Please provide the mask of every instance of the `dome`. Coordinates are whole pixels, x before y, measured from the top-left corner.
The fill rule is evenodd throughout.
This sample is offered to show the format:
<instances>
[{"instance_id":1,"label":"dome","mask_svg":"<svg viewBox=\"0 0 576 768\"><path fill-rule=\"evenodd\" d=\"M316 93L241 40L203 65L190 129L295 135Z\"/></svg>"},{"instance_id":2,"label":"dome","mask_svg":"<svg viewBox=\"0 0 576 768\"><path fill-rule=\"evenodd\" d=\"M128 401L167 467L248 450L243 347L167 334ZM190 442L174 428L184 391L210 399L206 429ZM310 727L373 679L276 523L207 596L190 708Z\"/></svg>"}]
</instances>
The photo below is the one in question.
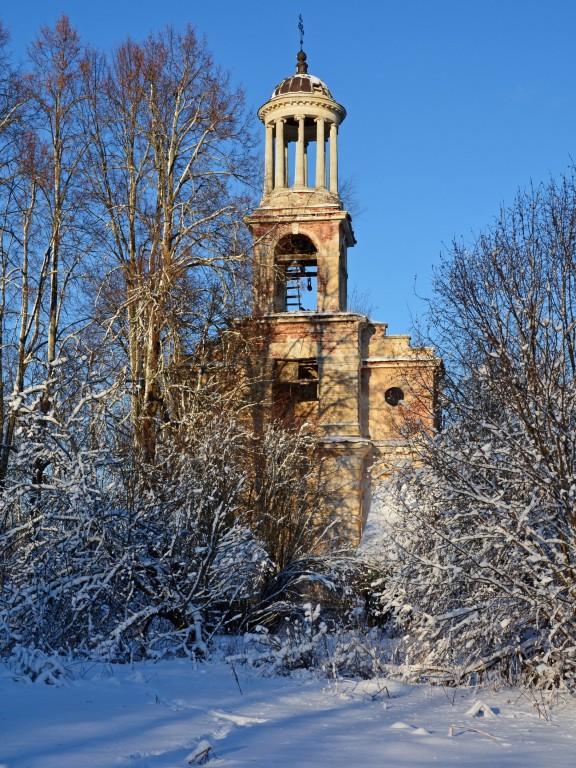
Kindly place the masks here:
<instances>
[{"instance_id":1,"label":"dome","mask_svg":"<svg viewBox=\"0 0 576 768\"><path fill-rule=\"evenodd\" d=\"M282 80L276 87L273 92L271 97L272 99L286 94L295 93L305 93L321 95L325 96L329 98L333 98L328 88L324 82L318 78L314 76L306 74L296 74Z\"/></svg>"},{"instance_id":2,"label":"dome","mask_svg":"<svg viewBox=\"0 0 576 768\"><path fill-rule=\"evenodd\" d=\"M318 78L307 73L308 66L306 62L307 57L305 52L300 50L297 55L297 61L296 74L284 79L277 85L272 94L271 99L273 99L287 94L298 93L307 93L325 96L331 99L333 98L325 83Z\"/></svg>"}]
</instances>

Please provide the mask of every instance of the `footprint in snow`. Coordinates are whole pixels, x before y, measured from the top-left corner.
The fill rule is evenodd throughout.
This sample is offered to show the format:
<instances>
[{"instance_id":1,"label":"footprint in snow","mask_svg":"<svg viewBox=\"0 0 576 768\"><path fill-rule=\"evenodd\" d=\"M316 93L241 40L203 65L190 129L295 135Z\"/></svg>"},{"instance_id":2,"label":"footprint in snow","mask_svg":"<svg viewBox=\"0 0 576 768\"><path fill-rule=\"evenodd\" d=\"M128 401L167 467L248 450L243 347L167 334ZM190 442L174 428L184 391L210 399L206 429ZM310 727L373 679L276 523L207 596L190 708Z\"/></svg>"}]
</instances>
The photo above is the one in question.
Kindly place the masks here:
<instances>
[{"instance_id":1,"label":"footprint in snow","mask_svg":"<svg viewBox=\"0 0 576 768\"><path fill-rule=\"evenodd\" d=\"M211 714L216 718L225 720L233 723L239 726L248 726L256 724L262 724L269 721L266 719L251 717L241 716L217 711L213 711Z\"/></svg>"}]
</instances>

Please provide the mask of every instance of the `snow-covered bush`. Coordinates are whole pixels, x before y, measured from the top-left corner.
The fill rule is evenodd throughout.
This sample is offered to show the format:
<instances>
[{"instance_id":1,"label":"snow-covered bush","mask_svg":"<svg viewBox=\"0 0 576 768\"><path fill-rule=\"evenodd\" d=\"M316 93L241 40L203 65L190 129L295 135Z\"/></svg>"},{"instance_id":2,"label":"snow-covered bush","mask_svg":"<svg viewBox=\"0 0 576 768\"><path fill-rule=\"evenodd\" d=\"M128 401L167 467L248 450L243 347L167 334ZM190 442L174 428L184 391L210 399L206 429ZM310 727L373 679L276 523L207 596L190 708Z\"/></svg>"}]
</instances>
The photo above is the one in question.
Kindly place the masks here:
<instances>
[{"instance_id":1,"label":"snow-covered bush","mask_svg":"<svg viewBox=\"0 0 576 768\"><path fill-rule=\"evenodd\" d=\"M125 549L130 556L115 580L115 596L124 607L112 632L102 639L99 647L110 652L143 655L180 652L197 655L206 654L209 638L247 610L246 605L258 591L261 579L269 566L265 549L239 517L238 508L246 473L238 459L247 438L243 430L234 420L223 418L207 422L202 430L199 424L192 425L186 444L179 452L172 452L137 483L136 501L127 517Z\"/></svg>"},{"instance_id":2,"label":"snow-covered bush","mask_svg":"<svg viewBox=\"0 0 576 768\"><path fill-rule=\"evenodd\" d=\"M213 634L294 613L294 603L302 601L303 590L313 584L335 590L328 558L303 555L306 541L305 519L296 519L295 512L304 510L302 499L287 499L288 490L308 481L306 457L298 459L302 440L272 429L258 450L268 462L265 491L270 514L277 489L278 510L293 510L294 526L272 550L276 560L268 553L270 538L258 537L249 526L255 502L254 476L263 463L256 465L248 448L255 440L232 414L191 414L178 441L166 441L153 465L140 466L115 457L107 447L90 448L86 432L93 428L93 401L87 396L72 408L55 377L50 384L17 397L19 432L9 474L0 493L2 580L0 584L0 647L4 655L17 645L35 648L45 653L73 651L103 658L126 659L167 654L206 655ZM278 456L286 457L279 473Z\"/></svg>"},{"instance_id":3,"label":"snow-covered bush","mask_svg":"<svg viewBox=\"0 0 576 768\"><path fill-rule=\"evenodd\" d=\"M326 624L320 617L320 607L308 603L303 606L302 616L290 620L286 618L284 626L278 634L271 634L265 627L258 625L253 632L246 633L243 640L243 651L229 658L229 661L245 663L252 667L258 668L266 674L287 674L297 669L312 669L321 665L321 659L325 654L324 648L328 629Z\"/></svg>"},{"instance_id":4,"label":"snow-covered bush","mask_svg":"<svg viewBox=\"0 0 576 768\"><path fill-rule=\"evenodd\" d=\"M89 407L90 398L81 399L77 408L58 410L55 378L41 386L33 388L15 398L14 406L19 412L16 448L12 457L10 471L0 492L0 647L5 654L16 645L31 646L47 652L87 648L90 636L108 621L113 579L122 558L113 537L114 523L113 501L115 490L111 472L113 462L102 450L83 447L87 420L83 407Z\"/></svg>"},{"instance_id":5,"label":"snow-covered bush","mask_svg":"<svg viewBox=\"0 0 576 768\"><path fill-rule=\"evenodd\" d=\"M228 655L228 662L244 664L264 675L287 674L303 669L313 674L334 679L340 677L372 678L390 670L387 661L389 654L388 644L381 629L361 626L342 610L340 617L335 617L333 607L327 609L321 605L308 602L300 606L299 612L293 604L291 617L285 617L283 625L273 634L265 626L257 625L252 631L244 633L241 650Z\"/></svg>"},{"instance_id":6,"label":"snow-covered bush","mask_svg":"<svg viewBox=\"0 0 576 768\"><path fill-rule=\"evenodd\" d=\"M448 493L442 481L422 468L400 490L399 509L383 532L381 554L385 576L374 588L381 614L390 618L404 653L403 659L412 674L456 680L481 680L492 670L509 681L530 681L536 684L574 685L575 658L573 644L574 616L570 606L569 591L562 588L560 580L567 575L562 563L561 548L555 546L556 535L547 523L550 510L521 508L510 500L478 499L474 505L469 498Z\"/></svg>"},{"instance_id":7,"label":"snow-covered bush","mask_svg":"<svg viewBox=\"0 0 576 768\"><path fill-rule=\"evenodd\" d=\"M20 682L34 682L60 686L69 678L70 674L63 659L57 654L48 655L37 649L20 646L15 646L11 654L6 661L10 676Z\"/></svg>"},{"instance_id":8,"label":"snow-covered bush","mask_svg":"<svg viewBox=\"0 0 576 768\"><path fill-rule=\"evenodd\" d=\"M481 236L473 247L457 244L436 273L436 299L431 306L431 321L446 368L443 390L445 429L438 435L424 435L414 449L420 452L421 466L402 476L396 512L389 517L387 534L382 539L383 584L378 588L382 611L391 615L406 641L406 660L414 671L461 679L477 679L490 672L540 685L565 685L576 689L576 306L576 175L571 175L520 195L512 207L503 211L491 231Z\"/></svg>"},{"instance_id":9,"label":"snow-covered bush","mask_svg":"<svg viewBox=\"0 0 576 768\"><path fill-rule=\"evenodd\" d=\"M58 408L58 389L51 384L50 408L45 408L46 386L18 397L19 431L17 447L8 477L0 493L0 648L6 655L17 645L34 647L47 653L69 650L121 659L167 652L204 653L209 636L226 625L257 592L268 561L263 548L236 513L245 471L238 459L246 435L230 420L213 421L206 430L191 430L188 446L168 454L164 461L127 483L130 471L102 450L82 448L89 400L77 409Z\"/></svg>"}]
</instances>

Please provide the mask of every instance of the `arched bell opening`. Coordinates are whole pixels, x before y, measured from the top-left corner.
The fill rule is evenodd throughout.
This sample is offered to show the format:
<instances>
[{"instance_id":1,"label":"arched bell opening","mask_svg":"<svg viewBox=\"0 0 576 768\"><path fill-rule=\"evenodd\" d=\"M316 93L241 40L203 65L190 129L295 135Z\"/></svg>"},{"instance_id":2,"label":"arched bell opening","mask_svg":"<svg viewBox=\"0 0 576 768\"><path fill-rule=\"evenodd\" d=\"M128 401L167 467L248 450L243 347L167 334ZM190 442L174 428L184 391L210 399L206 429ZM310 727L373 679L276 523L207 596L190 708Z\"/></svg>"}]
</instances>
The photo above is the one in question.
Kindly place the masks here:
<instances>
[{"instance_id":1,"label":"arched bell opening","mask_svg":"<svg viewBox=\"0 0 576 768\"><path fill-rule=\"evenodd\" d=\"M277 244L275 250L275 312L317 311L317 277L318 273L317 264L317 250L311 239L305 235L297 234L284 236Z\"/></svg>"}]
</instances>

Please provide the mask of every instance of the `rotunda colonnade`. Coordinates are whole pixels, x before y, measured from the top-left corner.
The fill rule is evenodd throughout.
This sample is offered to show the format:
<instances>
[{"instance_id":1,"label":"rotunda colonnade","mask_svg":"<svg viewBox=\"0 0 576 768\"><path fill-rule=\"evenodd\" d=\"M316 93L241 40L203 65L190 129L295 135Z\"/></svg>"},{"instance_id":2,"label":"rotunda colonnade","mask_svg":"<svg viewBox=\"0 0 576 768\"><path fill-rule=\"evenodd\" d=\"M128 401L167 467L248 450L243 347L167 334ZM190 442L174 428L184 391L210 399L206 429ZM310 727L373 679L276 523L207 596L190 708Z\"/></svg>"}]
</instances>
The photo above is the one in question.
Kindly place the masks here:
<instances>
[{"instance_id":1,"label":"rotunda colonnade","mask_svg":"<svg viewBox=\"0 0 576 768\"><path fill-rule=\"evenodd\" d=\"M270 100L259 110L259 116L266 128L264 190L265 195L292 187L298 189L314 187L338 195L338 127L346 115L344 108L333 99L326 85L318 78L307 73L306 54L302 50L298 54L297 73L285 79L275 88ZM315 169L309 168L310 144L315 148ZM293 162L293 174L289 159L289 147L294 143Z\"/></svg>"}]
</instances>

